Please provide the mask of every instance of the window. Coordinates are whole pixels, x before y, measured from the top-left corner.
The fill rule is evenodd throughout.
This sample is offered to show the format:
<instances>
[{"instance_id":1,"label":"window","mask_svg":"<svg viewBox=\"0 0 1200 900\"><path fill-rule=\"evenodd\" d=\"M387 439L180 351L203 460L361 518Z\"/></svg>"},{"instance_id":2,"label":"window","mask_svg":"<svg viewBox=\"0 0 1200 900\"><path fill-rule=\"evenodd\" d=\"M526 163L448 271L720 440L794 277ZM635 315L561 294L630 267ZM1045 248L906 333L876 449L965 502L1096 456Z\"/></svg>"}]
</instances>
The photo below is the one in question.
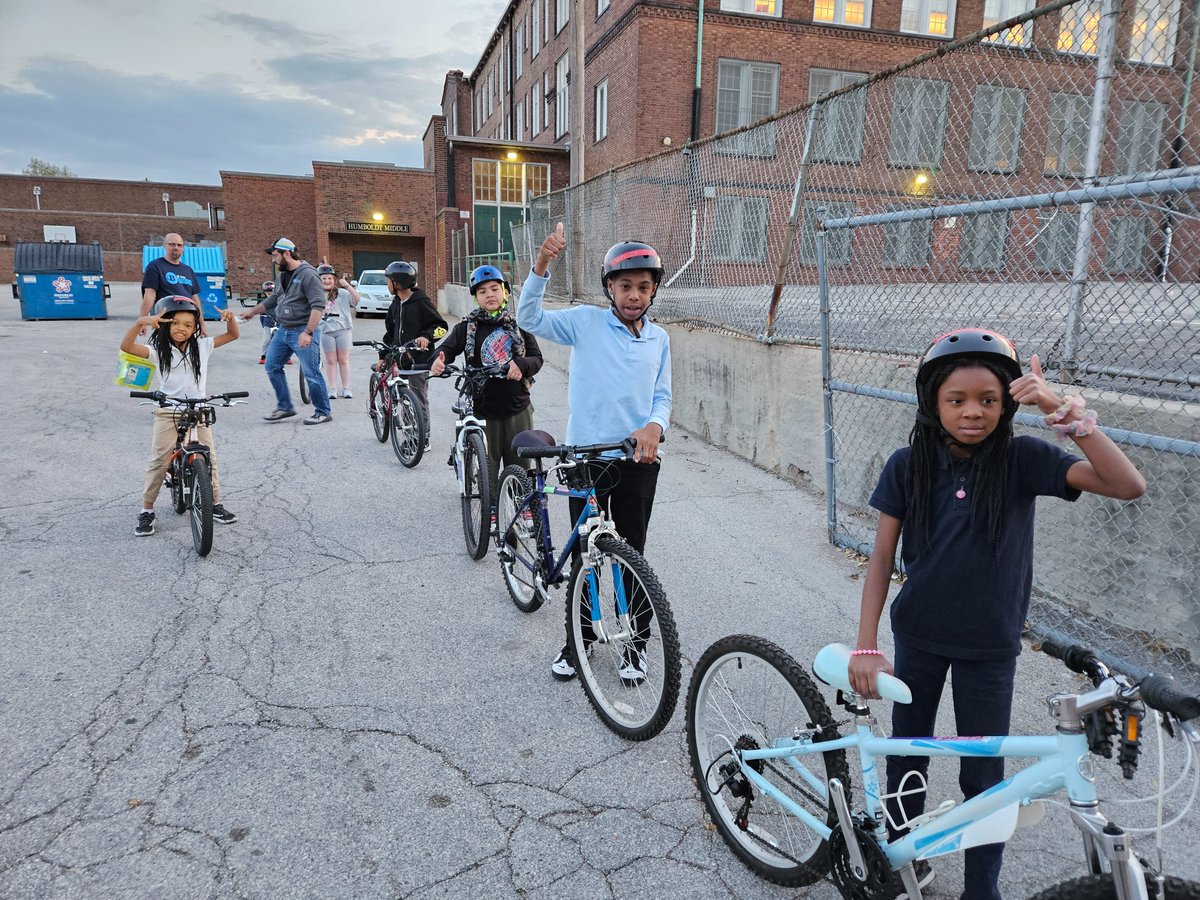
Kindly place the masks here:
<instances>
[{"instance_id":1,"label":"window","mask_svg":"<svg viewBox=\"0 0 1200 900\"><path fill-rule=\"evenodd\" d=\"M1044 174L1064 176L1077 176L1083 174L1088 135L1091 104L1091 98L1079 95L1055 93L1051 95L1050 115L1047 124L1047 142L1044 160Z\"/></svg>"},{"instance_id":2,"label":"window","mask_svg":"<svg viewBox=\"0 0 1200 900\"><path fill-rule=\"evenodd\" d=\"M195 201L187 200L182 201L173 201L172 204L174 217L181 218L208 219L210 216L208 209L203 205Z\"/></svg>"},{"instance_id":3,"label":"window","mask_svg":"<svg viewBox=\"0 0 1200 900\"><path fill-rule=\"evenodd\" d=\"M778 65L753 63L720 59L718 69L718 84L716 118L716 129L718 133L739 127L772 115L777 111L779 69ZM719 152L768 157L775 154L775 127L772 123L734 136L719 145Z\"/></svg>"},{"instance_id":4,"label":"window","mask_svg":"<svg viewBox=\"0 0 1200 900\"><path fill-rule=\"evenodd\" d=\"M540 53L542 31L541 18L542 0L532 0L530 37L531 41L531 56L535 57Z\"/></svg>"},{"instance_id":5,"label":"window","mask_svg":"<svg viewBox=\"0 0 1200 900\"><path fill-rule=\"evenodd\" d=\"M529 200L548 193L550 189L550 166L546 164L526 164L526 174L527 194Z\"/></svg>"},{"instance_id":6,"label":"window","mask_svg":"<svg viewBox=\"0 0 1200 900\"><path fill-rule=\"evenodd\" d=\"M882 257L885 265L915 267L928 265L930 256L932 229L932 220L923 219L884 224L883 229L883 246Z\"/></svg>"},{"instance_id":7,"label":"window","mask_svg":"<svg viewBox=\"0 0 1200 900\"><path fill-rule=\"evenodd\" d=\"M1081 0L1081 2L1061 8L1060 27L1056 49L1063 52L1096 56L1103 0Z\"/></svg>"},{"instance_id":8,"label":"window","mask_svg":"<svg viewBox=\"0 0 1200 900\"><path fill-rule=\"evenodd\" d=\"M559 33L569 21L570 9L572 0L557 0L556 5L556 15L555 34Z\"/></svg>"},{"instance_id":9,"label":"window","mask_svg":"<svg viewBox=\"0 0 1200 900\"><path fill-rule=\"evenodd\" d=\"M1129 55L1130 61L1164 65L1169 65L1173 62L1180 8L1180 0L1138 0L1134 13Z\"/></svg>"},{"instance_id":10,"label":"window","mask_svg":"<svg viewBox=\"0 0 1200 900\"><path fill-rule=\"evenodd\" d=\"M515 43L515 78L518 79L523 75L523 59L525 44L525 29L524 20L517 24Z\"/></svg>"},{"instance_id":11,"label":"window","mask_svg":"<svg viewBox=\"0 0 1200 900\"><path fill-rule=\"evenodd\" d=\"M814 22L859 27L870 27L871 5L870 0L814 0L813 13L812 17Z\"/></svg>"},{"instance_id":12,"label":"window","mask_svg":"<svg viewBox=\"0 0 1200 900\"><path fill-rule=\"evenodd\" d=\"M1058 210L1044 210L1039 213L1038 221L1039 227L1035 250L1035 267L1043 271L1056 272L1070 271L1073 266L1076 242L1078 235L1078 217L1076 211L1063 208Z\"/></svg>"},{"instance_id":13,"label":"window","mask_svg":"<svg viewBox=\"0 0 1200 900\"><path fill-rule=\"evenodd\" d=\"M551 74L548 69L544 72L543 79L543 94L542 101L543 111L542 124L543 128L549 128L551 121L551 104L553 95L551 81Z\"/></svg>"},{"instance_id":14,"label":"window","mask_svg":"<svg viewBox=\"0 0 1200 900\"><path fill-rule=\"evenodd\" d=\"M607 78L596 85L595 92L595 133L594 140L598 142L607 136L608 123L608 89Z\"/></svg>"},{"instance_id":15,"label":"window","mask_svg":"<svg viewBox=\"0 0 1200 900\"><path fill-rule=\"evenodd\" d=\"M530 91L529 103L530 119L530 133L531 137L535 137L541 130L541 112L543 104L538 96L540 85L540 79Z\"/></svg>"},{"instance_id":16,"label":"window","mask_svg":"<svg viewBox=\"0 0 1200 900\"><path fill-rule=\"evenodd\" d=\"M737 196L720 196L715 199L713 214L712 250L714 259L722 261L749 262L766 260L767 219L769 206L766 198Z\"/></svg>"},{"instance_id":17,"label":"window","mask_svg":"<svg viewBox=\"0 0 1200 900\"><path fill-rule=\"evenodd\" d=\"M721 0L719 7L721 11L727 11L778 17L781 15L782 0Z\"/></svg>"},{"instance_id":18,"label":"window","mask_svg":"<svg viewBox=\"0 0 1200 900\"><path fill-rule=\"evenodd\" d=\"M476 203L497 204L511 206L527 206L530 200L549 191L549 165L482 159L474 159L472 163L473 169L473 198Z\"/></svg>"},{"instance_id":19,"label":"window","mask_svg":"<svg viewBox=\"0 0 1200 900\"><path fill-rule=\"evenodd\" d=\"M1121 103L1121 116L1117 142L1114 175L1128 175L1160 169L1162 161L1162 134L1166 108L1160 103L1126 100Z\"/></svg>"},{"instance_id":20,"label":"window","mask_svg":"<svg viewBox=\"0 0 1200 900\"><path fill-rule=\"evenodd\" d=\"M596 7L596 18L598 18L610 7L610 0L597 0Z\"/></svg>"},{"instance_id":21,"label":"window","mask_svg":"<svg viewBox=\"0 0 1200 900\"><path fill-rule=\"evenodd\" d=\"M817 117L810 152L810 160L825 162L858 163L862 156L866 87L842 95L824 103ZM809 87L808 100L812 101L834 90L865 80L866 74L813 68L809 73Z\"/></svg>"},{"instance_id":22,"label":"window","mask_svg":"<svg viewBox=\"0 0 1200 900\"><path fill-rule=\"evenodd\" d=\"M892 165L932 168L939 166L942 156L949 87L948 82L914 78L898 77L893 89L893 101L889 140L889 161Z\"/></svg>"},{"instance_id":23,"label":"window","mask_svg":"<svg viewBox=\"0 0 1200 900\"><path fill-rule=\"evenodd\" d=\"M525 122L525 102L523 98L517 102L515 108L515 114L516 130L515 139L519 141L524 140Z\"/></svg>"},{"instance_id":24,"label":"window","mask_svg":"<svg viewBox=\"0 0 1200 900\"><path fill-rule=\"evenodd\" d=\"M1033 8L1033 0L985 0L983 23L983 28L986 29L1015 16L1027 12ZM1032 22L1026 22L998 33L986 39L987 42L1017 46L1029 46L1032 36Z\"/></svg>"},{"instance_id":25,"label":"window","mask_svg":"<svg viewBox=\"0 0 1200 900\"><path fill-rule=\"evenodd\" d=\"M1023 115L1025 108L1025 94L1020 89L993 85L978 85L975 91L968 162L968 167L975 171L1011 173L1016 171L1020 146Z\"/></svg>"},{"instance_id":26,"label":"window","mask_svg":"<svg viewBox=\"0 0 1200 900\"><path fill-rule=\"evenodd\" d=\"M960 265L964 269L1000 271L1004 266L1006 242L1009 231L1009 214L1006 210L986 213L969 215L962 218L962 231L959 246Z\"/></svg>"},{"instance_id":27,"label":"window","mask_svg":"<svg viewBox=\"0 0 1200 900\"><path fill-rule=\"evenodd\" d=\"M905 32L929 35L937 37L952 37L954 25L955 0L903 0L900 24L900 31Z\"/></svg>"},{"instance_id":28,"label":"window","mask_svg":"<svg viewBox=\"0 0 1200 900\"><path fill-rule=\"evenodd\" d=\"M569 129L569 103L568 92L569 70L569 55L565 53L557 62L556 69L555 92L555 135L556 139L567 133Z\"/></svg>"},{"instance_id":29,"label":"window","mask_svg":"<svg viewBox=\"0 0 1200 900\"><path fill-rule=\"evenodd\" d=\"M1109 231L1105 259L1105 268L1109 273L1130 274L1141 272L1145 267L1144 260L1149 241L1150 219L1144 216L1122 215L1113 217L1109 223Z\"/></svg>"},{"instance_id":30,"label":"window","mask_svg":"<svg viewBox=\"0 0 1200 900\"><path fill-rule=\"evenodd\" d=\"M853 202L806 201L803 206L803 216L799 254L802 264L817 265L816 225L820 208L825 207L825 218L840 218L855 215L855 206ZM827 231L825 245L827 263L843 265L851 261L851 228Z\"/></svg>"},{"instance_id":31,"label":"window","mask_svg":"<svg viewBox=\"0 0 1200 900\"><path fill-rule=\"evenodd\" d=\"M547 46L551 38L550 27L550 4L551 0L543 0L544 6L542 44Z\"/></svg>"},{"instance_id":32,"label":"window","mask_svg":"<svg viewBox=\"0 0 1200 900\"><path fill-rule=\"evenodd\" d=\"M225 210L223 206L210 205L208 209L209 226L211 230L225 230Z\"/></svg>"},{"instance_id":33,"label":"window","mask_svg":"<svg viewBox=\"0 0 1200 900\"><path fill-rule=\"evenodd\" d=\"M501 161L499 165L500 172L499 179L500 194L499 199L502 204L512 204L523 205L524 201L523 192L523 185L524 167L522 163Z\"/></svg>"},{"instance_id":34,"label":"window","mask_svg":"<svg viewBox=\"0 0 1200 900\"><path fill-rule=\"evenodd\" d=\"M474 159L473 164L473 201L478 202L495 202L497 197L497 163L493 160Z\"/></svg>"}]
</instances>

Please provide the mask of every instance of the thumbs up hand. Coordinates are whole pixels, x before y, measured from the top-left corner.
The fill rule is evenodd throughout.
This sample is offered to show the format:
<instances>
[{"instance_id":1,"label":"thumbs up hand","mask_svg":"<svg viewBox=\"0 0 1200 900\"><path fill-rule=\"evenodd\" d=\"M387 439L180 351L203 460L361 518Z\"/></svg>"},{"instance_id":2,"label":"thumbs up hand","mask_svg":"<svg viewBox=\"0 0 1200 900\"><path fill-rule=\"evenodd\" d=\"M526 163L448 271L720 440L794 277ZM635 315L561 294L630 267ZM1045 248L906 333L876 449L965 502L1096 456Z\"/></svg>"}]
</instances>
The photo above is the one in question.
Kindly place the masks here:
<instances>
[{"instance_id":1,"label":"thumbs up hand","mask_svg":"<svg viewBox=\"0 0 1200 900\"><path fill-rule=\"evenodd\" d=\"M1038 354L1033 354L1030 359L1030 372L1014 380L1009 387L1010 394L1021 405L1036 405L1043 413L1050 414L1059 409L1064 401L1050 387L1046 381Z\"/></svg>"},{"instance_id":2,"label":"thumbs up hand","mask_svg":"<svg viewBox=\"0 0 1200 900\"><path fill-rule=\"evenodd\" d=\"M534 272L543 277L547 276L549 263L557 258L566 245L563 222L558 222L555 231L548 235L539 249L537 258L534 265Z\"/></svg>"}]
</instances>

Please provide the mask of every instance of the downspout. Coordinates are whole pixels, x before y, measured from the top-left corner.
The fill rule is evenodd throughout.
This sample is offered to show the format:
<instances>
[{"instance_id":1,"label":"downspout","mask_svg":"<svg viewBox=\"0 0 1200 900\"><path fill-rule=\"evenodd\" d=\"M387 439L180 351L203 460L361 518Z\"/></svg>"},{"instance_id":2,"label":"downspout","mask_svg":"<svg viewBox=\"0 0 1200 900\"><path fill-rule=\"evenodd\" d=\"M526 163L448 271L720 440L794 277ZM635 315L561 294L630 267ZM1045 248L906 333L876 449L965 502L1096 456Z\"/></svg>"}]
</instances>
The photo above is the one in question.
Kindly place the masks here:
<instances>
[{"instance_id":1,"label":"downspout","mask_svg":"<svg viewBox=\"0 0 1200 900\"><path fill-rule=\"evenodd\" d=\"M1181 105L1181 112L1177 132L1172 142L1171 157L1169 168L1179 168L1182 164L1182 151L1194 76L1197 51L1197 41L1200 37L1200 0L1198 0L1194 11L1189 43L1189 51L1188 62ZM1173 223L1175 202L1173 195L1168 195L1164 201L1165 213L1163 219L1163 243L1159 256L1159 281L1165 283L1168 278L1174 231Z\"/></svg>"},{"instance_id":2,"label":"downspout","mask_svg":"<svg viewBox=\"0 0 1200 900\"><path fill-rule=\"evenodd\" d=\"M694 262L695 258L697 230L697 210L694 206L691 212L691 229L690 254L688 258L674 274L663 285L664 288L670 287L690 266Z\"/></svg>"},{"instance_id":3,"label":"downspout","mask_svg":"<svg viewBox=\"0 0 1200 900\"><path fill-rule=\"evenodd\" d=\"M515 114L515 43L513 37L513 21L515 14L515 5L510 8L508 20L508 43L509 47L507 71L507 85L509 113L508 122L510 127L506 131L506 138L511 140L516 123Z\"/></svg>"},{"instance_id":4,"label":"downspout","mask_svg":"<svg viewBox=\"0 0 1200 900\"><path fill-rule=\"evenodd\" d=\"M694 142L700 139L701 89L704 0L699 0L698 7L695 82L692 100L692 115L690 140Z\"/></svg>"}]
</instances>

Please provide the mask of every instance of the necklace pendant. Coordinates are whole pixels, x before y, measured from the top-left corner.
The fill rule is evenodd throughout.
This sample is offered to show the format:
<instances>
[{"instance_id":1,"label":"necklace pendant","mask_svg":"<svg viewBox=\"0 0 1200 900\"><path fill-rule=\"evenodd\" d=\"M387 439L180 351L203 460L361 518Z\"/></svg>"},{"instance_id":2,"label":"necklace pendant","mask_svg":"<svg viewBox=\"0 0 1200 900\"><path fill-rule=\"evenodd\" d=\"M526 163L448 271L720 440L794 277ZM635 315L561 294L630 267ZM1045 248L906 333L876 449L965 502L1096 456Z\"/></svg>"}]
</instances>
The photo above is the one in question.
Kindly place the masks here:
<instances>
[{"instance_id":1,"label":"necklace pendant","mask_svg":"<svg viewBox=\"0 0 1200 900\"><path fill-rule=\"evenodd\" d=\"M956 498L960 499L964 499L966 496L966 492L961 486L955 493Z\"/></svg>"}]
</instances>

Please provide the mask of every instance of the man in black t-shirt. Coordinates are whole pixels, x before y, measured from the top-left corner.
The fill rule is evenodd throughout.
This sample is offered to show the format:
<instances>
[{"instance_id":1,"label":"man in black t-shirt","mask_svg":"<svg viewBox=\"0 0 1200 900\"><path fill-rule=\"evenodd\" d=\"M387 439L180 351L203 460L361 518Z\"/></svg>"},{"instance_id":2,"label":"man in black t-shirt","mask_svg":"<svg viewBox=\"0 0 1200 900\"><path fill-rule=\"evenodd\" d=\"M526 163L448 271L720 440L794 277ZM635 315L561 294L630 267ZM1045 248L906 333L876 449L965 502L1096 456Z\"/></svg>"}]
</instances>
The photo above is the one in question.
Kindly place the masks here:
<instances>
[{"instance_id":1,"label":"man in black t-shirt","mask_svg":"<svg viewBox=\"0 0 1200 900\"><path fill-rule=\"evenodd\" d=\"M192 300L202 313L198 277L192 268L181 262L184 244L181 234L171 233L164 237L164 256L152 261L145 269L142 284L143 295L140 316L150 315L164 297L176 297Z\"/></svg>"}]
</instances>

